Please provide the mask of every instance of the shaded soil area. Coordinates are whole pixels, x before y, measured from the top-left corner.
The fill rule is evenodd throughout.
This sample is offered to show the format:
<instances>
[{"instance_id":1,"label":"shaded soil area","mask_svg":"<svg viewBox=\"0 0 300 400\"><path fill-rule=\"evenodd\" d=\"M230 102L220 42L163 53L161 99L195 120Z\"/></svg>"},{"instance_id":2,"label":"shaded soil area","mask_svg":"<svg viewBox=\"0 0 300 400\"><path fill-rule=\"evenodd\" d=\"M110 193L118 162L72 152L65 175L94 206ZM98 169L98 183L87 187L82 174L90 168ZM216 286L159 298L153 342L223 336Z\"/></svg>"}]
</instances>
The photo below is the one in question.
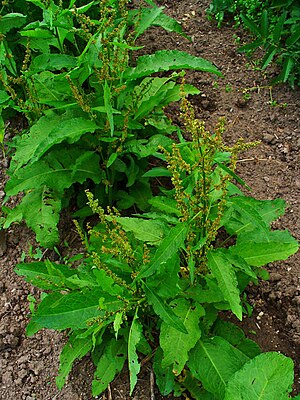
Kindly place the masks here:
<instances>
[{"instance_id":1,"label":"shaded soil area","mask_svg":"<svg viewBox=\"0 0 300 400\"><path fill-rule=\"evenodd\" d=\"M277 73L276 66L267 71L269 76L264 76L245 56L238 53L234 35L239 36L241 42L248 39L246 34L225 24L220 31L214 22L209 22L204 12L210 1L185 0L171 1L158 1L169 15L181 21L192 43L174 34L165 33L153 28L142 40L146 52L150 53L162 48L184 50L212 61L223 73L224 79L200 72L187 72L186 80L200 89L201 93L191 99L199 118L205 121L208 128L213 129L221 116L227 120L226 140L229 144L242 136L248 140L261 140L261 145L239 159L238 172L252 189L251 195L260 199L274 199L279 197L285 199L288 205L286 214L275 223L274 228L289 229L296 238L300 239L300 210L299 206L300 190L300 159L299 90L294 91L283 85L269 89L270 77ZM0 335L0 367L1 371L0 398L4 400L16 399L25 400L68 400L91 399L91 384L93 369L91 361L87 358L76 364L66 386L59 392L55 385L60 350L65 342L65 334L52 331L42 331L31 338L24 336L29 312L27 296L36 293L35 289L26 283L13 272L14 265L21 260L23 251L28 252L31 245L36 246L32 234L24 225L11 227L6 233L0 232L1 267L0 272L0 312L1 316ZM299 357L300 351L300 262L298 253L286 261L268 265L271 280L261 283L260 287L251 286L248 291L249 301L254 307L253 315L240 324L252 339L256 340L265 351L279 351L293 358L296 366L295 392L300 392ZM151 365L145 364L133 396L129 397L127 373L121 374L111 386L110 391L97 398L118 400L129 399L141 400L164 399L154 389ZM2 158L0 200L5 196L3 190L7 160ZM75 234L69 224L67 229L62 229L62 242L67 238L72 241ZM178 106L174 105L166 111L175 122L178 118ZM50 253L44 255L54 257Z\"/></svg>"}]
</instances>

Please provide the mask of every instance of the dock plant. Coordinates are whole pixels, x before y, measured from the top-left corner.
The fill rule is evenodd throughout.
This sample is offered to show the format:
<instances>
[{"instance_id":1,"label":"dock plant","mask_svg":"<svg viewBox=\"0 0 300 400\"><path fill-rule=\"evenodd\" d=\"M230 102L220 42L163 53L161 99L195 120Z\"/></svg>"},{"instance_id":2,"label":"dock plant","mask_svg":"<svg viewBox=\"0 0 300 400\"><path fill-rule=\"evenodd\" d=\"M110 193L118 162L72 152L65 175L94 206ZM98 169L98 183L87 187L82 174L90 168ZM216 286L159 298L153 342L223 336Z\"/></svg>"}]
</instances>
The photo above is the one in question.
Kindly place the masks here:
<instances>
[{"instance_id":1,"label":"dock plant","mask_svg":"<svg viewBox=\"0 0 300 400\"><path fill-rule=\"evenodd\" d=\"M103 207L90 191L86 192L88 205L98 217L97 222L87 224L87 231L82 230L77 220L76 225L86 252L80 266L76 267L49 261L19 264L15 271L44 292L32 309L31 321L27 328L27 334L31 335L43 328L67 330L70 338L61 353L57 384L62 389L74 361L90 353L95 366L92 390L94 397L102 392L127 363L130 377L130 395L134 391L142 365L151 361L159 390L164 395L172 394L179 396L184 393L194 399L289 399L293 380L293 361L278 352L262 353L257 345L246 337L240 328L219 318L220 311L231 312L241 321L247 308L245 289L250 282L256 285L261 277L268 277L264 267L267 263L285 259L297 251L298 244L288 231L273 230L270 224L285 212L284 200L257 200L243 193L241 188L247 190L247 186L235 172L239 154L257 145L239 140L231 147L223 142L224 121L220 122L213 133L208 132L203 123L195 118L192 107L184 97L182 101L182 119L184 131L178 131L178 141L159 148L159 159L165 162L164 166L151 168L144 175L152 178L169 177L169 183L161 187L159 194L148 198L149 211L125 216L113 207Z\"/></svg>"},{"instance_id":2,"label":"dock plant","mask_svg":"<svg viewBox=\"0 0 300 400\"><path fill-rule=\"evenodd\" d=\"M156 153L158 144L166 144L168 137L175 129L162 111L165 106L180 99L180 85L176 82L182 70L189 69L221 74L209 61L177 50L161 50L148 55L136 42L148 28L155 26L186 36L178 22L163 13L164 7L158 7L151 1L146 2L144 7L134 9L127 0L75 1L48 1L26 0L23 1L2 2L0 24L0 140L3 145L5 126L4 121L15 113L21 114L26 117L27 127L9 143L11 160L8 172L9 178L5 188L6 200L22 192L23 197L15 208L4 207L5 219L4 228L8 228L12 223L24 220L29 227L35 231L37 240L43 247L52 247L59 242L58 225L61 210L70 204L70 199L78 199L76 207L81 209L83 189L90 188L105 206L119 202L119 207L128 208L134 204L142 211L146 204L140 193L150 193L149 178L141 178L147 165L146 158ZM191 94L200 92L194 87L186 84L185 91Z\"/></svg>"}]
</instances>

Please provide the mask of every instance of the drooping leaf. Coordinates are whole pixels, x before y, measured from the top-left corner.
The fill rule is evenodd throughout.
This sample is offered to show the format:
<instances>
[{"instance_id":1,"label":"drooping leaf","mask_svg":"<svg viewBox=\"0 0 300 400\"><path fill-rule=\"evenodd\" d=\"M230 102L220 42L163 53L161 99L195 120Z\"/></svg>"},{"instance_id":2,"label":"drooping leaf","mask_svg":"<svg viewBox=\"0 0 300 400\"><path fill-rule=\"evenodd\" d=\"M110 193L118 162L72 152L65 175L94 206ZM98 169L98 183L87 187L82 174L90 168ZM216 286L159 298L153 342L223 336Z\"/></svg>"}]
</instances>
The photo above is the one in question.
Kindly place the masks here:
<instances>
[{"instance_id":1,"label":"drooping leaf","mask_svg":"<svg viewBox=\"0 0 300 400\"><path fill-rule=\"evenodd\" d=\"M145 265L141 270L137 278L140 279L147 277L158 271L162 268L169 258L171 258L184 244L185 239L189 228L187 223L182 223L177 225L171 229L168 236L162 241L150 263Z\"/></svg>"},{"instance_id":2,"label":"drooping leaf","mask_svg":"<svg viewBox=\"0 0 300 400\"><path fill-rule=\"evenodd\" d=\"M151 55L140 56L137 60L137 66L134 68L128 68L125 72L125 78L128 80L134 80L151 74L157 72L173 70L191 69L214 73L214 74L221 75L221 74L215 66L208 61L198 57L196 57L184 52L176 50L161 50Z\"/></svg>"},{"instance_id":3,"label":"drooping leaf","mask_svg":"<svg viewBox=\"0 0 300 400\"><path fill-rule=\"evenodd\" d=\"M79 360L83 358L92 348L92 341L91 337L83 338L85 339L80 339L76 337L76 333L74 333L69 339L63 348L60 355L60 364L58 374L56 378L56 383L58 388L61 389L64 385L67 377L72 368L72 366L75 360Z\"/></svg>"},{"instance_id":4,"label":"drooping leaf","mask_svg":"<svg viewBox=\"0 0 300 400\"><path fill-rule=\"evenodd\" d=\"M184 325L188 333L182 333L167 324L164 321L161 326L160 339L160 345L163 350L164 357L163 355L162 367L172 366L173 373L177 376L181 373L188 359L188 353L195 345L201 335L201 331L199 325L199 318L205 314L204 308L198 304L194 304L182 298L181 299L173 300L170 304L171 309L172 307L174 313L178 316Z\"/></svg>"},{"instance_id":5,"label":"drooping leaf","mask_svg":"<svg viewBox=\"0 0 300 400\"><path fill-rule=\"evenodd\" d=\"M158 296L143 282L143 286L148 302L152 305L155 312L163 321L174 328L179 332L188 333L181 319L177 316L166 302Z\"/></svg>"},{"instance_id":6,"label":"drooping leaf","mask_svg":"<svg viewBox=\"0 0 300 400\"><path fill-rule=\"evenodd\" d=\"M182 27L180 23L166 14L162 13L154 20L153 25L161 27L167 31L171 32L175 32L181 35L190 40L191 40L190 37L185 34Z\"/></svg>"},{"instance_id":7,"label":"drooping leaf","mask_svg":"<svg viewBox=\"0 0 300 400\"><path fill-rule=\"evenodd\" d=\"M199 340L196 345L191 351L189 360L187 364L194 376L199 379L205 389L214 395L218 399L223 399L228 381L233 375L237 371L250 359L221 337L216 336L215 338L204 340Z\"/></svg>"},{"instance_id":8,"label":"drooping leaf","mask_svg":"<svg viewBox=\"0 0 300 400\"><path fill-rule=\"evenodd\" d=\"M136 350L142 336L143 327L139 321L137 314L137 310L132 322L129 333L128 342L128 365L130 376L130 396L134 389L137 382L137 376L140 370L140 364L138 360L137 350Z\"/></svg>"},{"instance_id":9,"label":"drooping leaf","mask_svg":"<svg viewBox=\"0 0 300 400\"><path fill-rule=\"evenodd\" d=\"M280 353L270 352L258 355L247 363L229 379L227 388L225 394L224 400L239 400L242 398L251 400L253 399L268 400L272 399L281 400L287 400L292 389L293 380L294 376L293 371L293 361Z\"/></svg>"},{"instance_id":10,"label":"drooping leaf","mask_svg":"<svg viewBox=\"0 0 300 400\"><path fill-rule=\"evenodd\" d=\"M92 384L92 392L93 396L97 396L103 392L107 387L109 383L113 380L116 374L122 370L124 363L126 359L126 343L124 338L117 340L113 338L104 345L103 353L97 362L97 365Z\"/></svg>"},{"instance_id":11,"label":"drooping leaf","mask_svg":"<svg viewBox=\"0 0 300 400\"><path fill-rule=\"evenodd\" d=\"M0 32L4 35L9 31L12 29L16 28L20 28L22 26L26 23L26 16L20 13L9 13L1 16L0 25Z\"/></svg>"},{"instance_id":12,"label":"drooping leaf","mask_svg":"<svg viewBox=\"0 0 300 400\"><path fill-rule=\"evenodd\" d=\"M240 293L238 288L238 284L235 272L231 264L225 255L222 249L217 249L215 250L211 250L208 254L208 266L211 271L213 275L217 280L220 288L225 298L229 303L234 314L242 321L242 308L240 300Z\"/></svg>"},{"instance_id":13,"label":"drooping leaf","mask_svg":"<svg viewBox=\"0 0 300 400\"><path fill-rule=\"evenodd\" d=\"M165 7L158 7L156 6L152 8L144 8L142 9L140 14L138 17L138 21L137 28L135 31L135 39L136 39L142 34L151 26L153 25L153 23L156 19L162 12L164 8Z\"/></svg>"}]
</instances>

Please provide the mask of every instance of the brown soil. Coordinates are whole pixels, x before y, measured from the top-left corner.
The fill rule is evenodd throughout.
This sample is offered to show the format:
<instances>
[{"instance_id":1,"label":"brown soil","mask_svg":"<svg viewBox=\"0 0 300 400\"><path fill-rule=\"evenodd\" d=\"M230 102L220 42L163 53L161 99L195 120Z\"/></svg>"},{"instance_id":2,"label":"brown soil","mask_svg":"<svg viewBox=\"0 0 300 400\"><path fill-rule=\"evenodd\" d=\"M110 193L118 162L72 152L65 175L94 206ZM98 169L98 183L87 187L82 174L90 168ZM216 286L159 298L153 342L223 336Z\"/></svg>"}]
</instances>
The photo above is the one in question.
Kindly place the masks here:
<instances>
[{"instance_id":1,"label":"brown soil","mask_svg":"<svg viewBox=\"0 0 300 400\"><path fill-rule=\"evenodd\" d=\"M186 32L193 38L191 43L175 34L166 33L156 29L151 30L143 40L148 53L162 48L183 50L210 60L222 71L224 78L217 78L209 74L188 72L186 80L201 89L201 94L192 99L199 118L206 121L207 127L212 128L220 117L225 116L227 121L226 141L231 142L241 136L249 140L261 140L262 144L239 161L239 174L251 187L253 196L262 199L284 198L288 205L287 213L276 222L276 228L289 229L296 238L300 239L300 228L298 222L300 218L299 200L300 190L300 163L299 90L293 91L285 85L273 87L270 98L269 84L270 78L276 71L276 67L272 67L264 77L243 55L238 53L234 35L238 35L243 42L247 34L224 25L220 31L214 22L209 22L205 14L209 1L185 0L157 2L166 7L165 12L182 22ZM1 315L0 336L0 367L2 372L0 388L0 398L4 400L16 399L25 400L68 400L91 399L91 383L93 368L89 358L77 363L65 388L60 392L54 387L60 350L65 341L64 334L48 330L40 332L32 338L25 338L28 310L27 294L35 294L36 290L26 283L13 272L14 265L19 262L23 251L28 252L30 244L36 246L31 232L24 225L11 227L5 234L0 231L0 253L1 257L0 282ZM299 318L300 296L300 266L298 253L287 261L269 265L270 281L249 288L249 300L255 307L252 318L246 318L241 325L251 338L257 341L265 351L278 351L293 358L296 366L295 392L300 392L299 358L300 342L300 322ZM127 374L121 374L111 386L111 395L107 393L97 398L119 400L127 399L146 400L151 399L151 369L149 365L144 368L133 396L129 398ZM4 183L7 160L2 159L1 182ZM168 111L175 121L179 112L175 105ZM245 89L250 95L248 99L244 95ZM0 190L0 201L4 196L4 192ZM155 393L156 400L164 398ZM62 240L68 235L62 231ZM270 105L272 99L277 102Z\"/></svg>"}]
</instances>

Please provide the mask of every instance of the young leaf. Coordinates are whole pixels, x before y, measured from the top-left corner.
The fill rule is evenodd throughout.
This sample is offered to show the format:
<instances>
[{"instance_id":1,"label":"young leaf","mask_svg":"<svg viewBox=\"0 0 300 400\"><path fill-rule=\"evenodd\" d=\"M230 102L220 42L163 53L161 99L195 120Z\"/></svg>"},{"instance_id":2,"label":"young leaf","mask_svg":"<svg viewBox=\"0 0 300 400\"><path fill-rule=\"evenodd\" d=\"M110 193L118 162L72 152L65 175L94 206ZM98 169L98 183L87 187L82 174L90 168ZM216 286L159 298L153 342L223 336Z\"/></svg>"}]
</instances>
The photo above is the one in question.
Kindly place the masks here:
<instances>
[{"instance_id":1,"label":"young leaf","mask_svg":"<svg viewBox=\"0 0 300 400\"><path fill-rule=\"evenodd\" d=\"M173 311L168 304L155 294L146 284L147 283L142 282L143 286L148 302L152 305L155 312L163 321L174 328L178 331L184 333L188 333L186 328L181 320Z\"/></svg>"},{"instance_id":2,"label":"young leaf","mask_svg":"<svg viewBox=\"0 0 300 400\"><path fill-rule=\"evenodd\" d=\"M165 7L159 7L155 6L155 7L151 9L149 8L143 8L138 18L138 22L137 27L135 30L135 40L151 26L153 25L153 23L156 19L162 12L164 8Z\"/></svg>"},{"instance_id":3,"label":"young leaf","mask_svg":"<svg viewBox=\"0 0 300 400\"><path fill-rule=\"evenodd\" d=\"M157 72L173 70L191 69L214 73L215 74L220 76L221 74L215 66L208 61L199 57L196 57L184 52L176 50L162 50L150 55L140 56L137 60L137 66L134 68L128 68L124 74L125 79L130 80L134 80L151 74Z\"/></svg>"},{"instance_id":4,"label":"young leaf","mask_svg":"<svg viewBox=\"0 0 300 400\"><path fill-rule=\"evenodd\" d=\"M126 343L124 338L117 340L113 338L107 342L103 350L103 353L100 358L97 362L96 370L94 374L94 378L92 384L92 392L93 396L97 396L103 392L107 387L109 383L113 380L116 374L122 370L124 363L126 359Z\"/></svg>"},{"instance_id":5,"label":"young leaf","mask_svg":"<svg viewBox=\"0 0 300 400\"><path fill-rule=\"evenodd\" d=\"M238 284L235 272L231 264L224 253L222 249L216 249L209 252L207 257L208 259L208 266L211 271L213 275L217 280L220 288L225 298L229 303L234 314L242 321L242 308L240 300L240 293L238 288Z\"/></svg>"},{"instance_id":6,"label":"young leaf","mask_svg":"<svg viewBox=\"0 0 300 400\"><path fill-rule=\"evenodd\" d=\"M56 378L56 382L58 389L62 389L65 383L67 377L72 368L73 363L77 359L82 359L92 348L92 341L91 337L83 338L85 339L80 339L76 337L76 330L71 336L68 341L63 348L60 357L60 364L58 374Z\"/></svg>"},{"instance_id":7,"label":"young leaf","mask_svg":"<svg viewBox=\"0 0 300 400\"><path fill-rule=\"evenodd\" d=\"M140 370L140 365L138 361L138 356L136 352L137 345L138 345L142 337L143 328L141 324L138 320L137 309L130 328L128 340L128 365L130 376L130 394L131 396L137 382L137 376Z\"/></svg>"},{"instance_id":8,"label":"young leaf","mask_svg":"<svg viewBox=\"0 0 300 400\"><path fill-rule=\"evenodd\" d=\"M184 325L188 333L179 332L171 326L162 321L160 337L160 345L163 350L164 355L162 363L162 367L172 366L173 373L177 376L181 373L188 359L188 352L194 347L201 335L201 331L199 325L199 318L205 314L204 308L198 304L194 304L184 299L178 299L171 302L170 305L174 312L180 319Z\"/></svg>"},{"instance_id":9,"label":"young leaf","mask_svg":"<svg viewBox=\"0 0 300 400\"><path fill-rule=\"evenodd\" d=\"M267 400L271 399L282 400L288 400L288 395L292 389L293 380L294 376L293 371L293 361L280 353L270 352L259 355L245 364L241 369L234 374L228 382L228 387L226 388L224 400L240 400L241 398Z\"/></svg>"},{"instance_id":10,"label":"young leaf","mask_svg":"<svg viewBox=\"0 0 300 400\"><path fill-rule=\"evenodd\" d=\"M257 36L263 38L263 31L253 22L247 17L243 15L241 15L241 17L246 27L253 33Z\"/></svg>"},{"instance_id":11,"label":"young leaf","mask_svg":"<svg viewBox=\"0 0 300 400\"><path fill-rule=\"evenodd\" d=\"M187 364L194 376L199 379L205 389L217 397L217 399L223 399L227 383L234 373L240 369L249 359L248 357L232 346L227 341L220 337L216 336L215 338L204 340L199 340L196 345L191 351L189 360Z\"/></svg>"},{"instance_id":12,"label":"young leaf","mask_svg":"<svg viewBox=\"0 0 300 400\"><path fill-rule=\"evenodd\" d=\"M162 241L150 263L145 265L141 270L138 275L137 279L141 279L149 276L153 274L157 271L159 272L162 267L163 270L165 264L180 248L184 246L184 242L189 228L187 223L180 223L171 229L168 236Z\"/></svg>"}]
</instances>

